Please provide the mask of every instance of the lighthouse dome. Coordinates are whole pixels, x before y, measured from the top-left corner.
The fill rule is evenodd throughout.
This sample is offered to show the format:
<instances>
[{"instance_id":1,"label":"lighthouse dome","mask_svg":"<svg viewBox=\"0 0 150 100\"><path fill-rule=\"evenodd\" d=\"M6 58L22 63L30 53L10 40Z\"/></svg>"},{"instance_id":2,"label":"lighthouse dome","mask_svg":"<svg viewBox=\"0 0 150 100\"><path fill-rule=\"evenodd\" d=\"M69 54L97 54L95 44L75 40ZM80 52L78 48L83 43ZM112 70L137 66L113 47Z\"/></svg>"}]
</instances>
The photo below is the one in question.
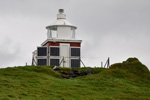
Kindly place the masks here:
<instances>
[{"instance_id":1,"label":"lighthouse dome","mask_svg":"<svg viewBox=\"0 0 150 100\"><path fill-rule=\"evenodd\" d=\"M71 23L64 19L58 19L50 25L45 28L48 28L54 26L62 26L60 25L64 26L68 26L73 27L76 29L77 27L72 25Z\"/></svg>"},{"instance_id":2,"label":"lighthouse dome","mask_svg":"<svg viewBox=\"0 0 150 100\"><path fill-rule=\"evenodd\" d=\"M59 11L57 15L57 20L53 22L53 23L46 27L47 31L48 30L47 34L47 38L50 39L75 39L75 29L77 29L77 27L73 25L69 22L66 20L66 14L64 13L64 9L59 9Z\"/></svg>"},{"instance_id":3,"label":"lighthouse dome","mask_svg":"<svg viewBox=\"0 0 150 100\"><path fill-rule=\"evenodd\" d=\"M64 13L64 9L59 9L59 13L57 15L57 20L52 23L48 26L45 28L48 28L52 26L57 26L61 25L66 26L70 26L76 28L78 27L72 25L71 23L66 20L66 14Z\"/></svg>"}]
</instances>

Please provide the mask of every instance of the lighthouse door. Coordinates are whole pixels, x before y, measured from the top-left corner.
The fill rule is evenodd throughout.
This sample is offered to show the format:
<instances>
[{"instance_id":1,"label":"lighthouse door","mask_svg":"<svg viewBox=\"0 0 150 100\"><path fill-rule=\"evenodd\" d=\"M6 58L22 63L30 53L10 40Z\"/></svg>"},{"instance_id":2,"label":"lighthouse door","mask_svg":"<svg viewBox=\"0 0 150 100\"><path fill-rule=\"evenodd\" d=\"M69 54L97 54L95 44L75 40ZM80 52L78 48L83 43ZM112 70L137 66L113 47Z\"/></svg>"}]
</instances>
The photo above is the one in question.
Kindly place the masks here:
<instances>
[{"instance_id":1,"label":"lighthouse door","mask_svg":"<svg viewBox=\"0 0 150 100\"><path fill-rule=\"evenodd\" d=\"M70 44L61 43L60 46L60 52L61 60L63 61L60 66L65 67L69 67L69 50Z\"/></svg>"}]
</instances>

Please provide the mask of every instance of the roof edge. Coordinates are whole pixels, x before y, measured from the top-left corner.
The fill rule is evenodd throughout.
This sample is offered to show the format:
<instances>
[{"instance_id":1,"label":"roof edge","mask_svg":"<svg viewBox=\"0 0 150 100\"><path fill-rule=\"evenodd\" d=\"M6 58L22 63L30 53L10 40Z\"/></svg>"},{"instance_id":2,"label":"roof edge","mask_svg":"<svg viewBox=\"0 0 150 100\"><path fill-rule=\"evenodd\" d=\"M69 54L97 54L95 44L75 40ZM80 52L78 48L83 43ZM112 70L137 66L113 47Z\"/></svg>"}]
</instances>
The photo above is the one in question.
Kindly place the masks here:
<instances>
[{"instance_id":1,"label":"roof edge","mask_svg":"<svg viewBox=\"0 0 150 100\"><path fill-rule=\"evenodd\" d=\"M73 28L77 29L77 27L72 25L48 25L50 26L46 26L46 30L47 29L54 26L63 26L66 27L64 26L75 27Z\"/></svg>"},{"instance_id":2,"label":"roof edge","mask_svg":"<svg viewBox=\"0 0 150 100\"><path fill-rule=\"evenodd\" d=\"M71 40L59 39L48 39L44 41L41 45L43 46L44 45L48 42L67 42L65 43L69 42L80 43L82 43L82 40Z\"/></svg>"}]
</instances>

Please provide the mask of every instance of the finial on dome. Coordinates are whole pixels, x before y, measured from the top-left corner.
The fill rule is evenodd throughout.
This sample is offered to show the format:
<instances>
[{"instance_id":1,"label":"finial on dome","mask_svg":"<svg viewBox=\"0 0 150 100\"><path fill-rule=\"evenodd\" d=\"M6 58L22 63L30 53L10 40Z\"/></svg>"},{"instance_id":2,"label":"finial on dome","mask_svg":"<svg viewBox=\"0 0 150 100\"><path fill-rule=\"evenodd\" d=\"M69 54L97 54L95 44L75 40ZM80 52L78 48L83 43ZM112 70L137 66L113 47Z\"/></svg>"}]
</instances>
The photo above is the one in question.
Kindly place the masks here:
<instances>
[{"instance_id":1,"label":"finial on dome","mask_svg":"<svg viewBox=\"0 0 150 100\"><path fill-rule=\"evenodd\" d=\"M64 9L59 9L59 13L64 13Z\"/></svg>"},{"instance_id":2,"label":"finial on dome","mask_svg":"<svg viewBox=\"0 0 150 100\"><path fill-rule=\"evenodd\" d=\"M66 19L66 14L64 14L64 9L59 9L59 13L57 15L57 19Z\"/></svg>"}]
</instances>

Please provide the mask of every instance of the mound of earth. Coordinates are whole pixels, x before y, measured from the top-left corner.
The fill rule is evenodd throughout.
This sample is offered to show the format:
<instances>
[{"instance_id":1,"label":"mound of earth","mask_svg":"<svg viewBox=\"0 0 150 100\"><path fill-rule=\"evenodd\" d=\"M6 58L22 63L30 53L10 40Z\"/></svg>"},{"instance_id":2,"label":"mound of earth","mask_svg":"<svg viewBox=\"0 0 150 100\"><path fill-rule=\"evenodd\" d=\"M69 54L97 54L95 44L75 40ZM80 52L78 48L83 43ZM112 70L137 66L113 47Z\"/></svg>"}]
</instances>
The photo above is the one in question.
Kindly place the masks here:
<instances>
[{"instance_id":1,"label":"mound of earth","mask_svg":"<svg viewBox=\"0 0 150 100\"><path fill-rule=\"evenodd\" d=\"M137 58L128 58L127 60L122 62L123 63L117 63L110 66L110 69L117 69L124 70L128 72L133 73L140 76L141 75L147 75L148 74L149 76L150 73L147 67L140 62Z\"/></svg>"}]
</instances>

